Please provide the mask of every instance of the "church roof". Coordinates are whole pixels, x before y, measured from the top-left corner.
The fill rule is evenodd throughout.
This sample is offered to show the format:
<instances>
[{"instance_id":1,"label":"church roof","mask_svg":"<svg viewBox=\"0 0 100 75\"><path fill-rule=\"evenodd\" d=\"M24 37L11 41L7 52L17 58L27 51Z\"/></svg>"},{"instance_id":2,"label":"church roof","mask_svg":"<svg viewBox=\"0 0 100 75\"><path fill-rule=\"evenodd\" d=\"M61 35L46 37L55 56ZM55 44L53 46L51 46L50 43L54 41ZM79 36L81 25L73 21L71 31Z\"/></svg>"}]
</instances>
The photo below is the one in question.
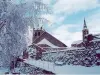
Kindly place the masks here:
<instances>
[{"instance_id":1,"label":"church roof","mask_svg":"<svg viewBox=\"0 0 100 75\"><path fill-rule=\"evenodd\" d=\"M44 39L49 41L47 42L49 42L54 45L58 47L68 47L66 45L57 39L53 36L47 32L42 30L35 30L35 32L39 31L43 33L37 38L32 42L36 44L38 43Z\"/></svg>"},{"instance_id":2,"label":"church roof","mask_svg":"<svg viewBox=\"0 0 100 75\"><path fill-rule=\"evenodd\" d=\"M100 41L100 34L93 34L93 38L94 37L92 41Z\"/></svg>"},{"instance_id":3,"label":"church roof","mask_svg":"<svg viewBox=\"0 0 100 75\"><path fill-rule=\"evenodd\" d=\"M45 44L40 44L37 46L44 47L51 47L49 45Z\"/></svg>"},{"instance_id":4,"label":"church roof","mask_svg":"<svg viewBox=\"0 0 100 75\"><path fill-rule=\"evenodd\" d=\"M100 38L100 34L93 34L93 36L95 36L99 38Z\"/></svg>"}]
</instances>

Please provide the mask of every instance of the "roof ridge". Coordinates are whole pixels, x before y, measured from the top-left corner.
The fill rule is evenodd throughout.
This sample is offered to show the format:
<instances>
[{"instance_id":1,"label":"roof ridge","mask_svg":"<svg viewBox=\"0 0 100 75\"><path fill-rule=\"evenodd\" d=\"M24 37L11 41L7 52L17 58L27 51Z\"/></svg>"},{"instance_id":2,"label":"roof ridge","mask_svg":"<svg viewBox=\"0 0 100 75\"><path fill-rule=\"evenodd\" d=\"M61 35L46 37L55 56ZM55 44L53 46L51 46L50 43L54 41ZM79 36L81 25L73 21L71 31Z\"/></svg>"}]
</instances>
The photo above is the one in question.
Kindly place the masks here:
<instances>
[{"instance_id":1,"label":"roof ridge","mask_svg":"<svg viewBox=\"0 0 100 75\"><path fill-rule=\"evenodd\" d=\"M61 41L57 39L57 38L53 36L49 33L45 31L46 35L47 36L51 36L51 38L53 38L58 42L59 42L63 45L67 47L66 44L65 44ZM37 43L39 42L37 40L42 36L43 36L44 32L42 35L37 38L34 42ZM46 39L53 44L53 40L50 40L50 38L44 38Z\"/></svg>"}]
</instances>

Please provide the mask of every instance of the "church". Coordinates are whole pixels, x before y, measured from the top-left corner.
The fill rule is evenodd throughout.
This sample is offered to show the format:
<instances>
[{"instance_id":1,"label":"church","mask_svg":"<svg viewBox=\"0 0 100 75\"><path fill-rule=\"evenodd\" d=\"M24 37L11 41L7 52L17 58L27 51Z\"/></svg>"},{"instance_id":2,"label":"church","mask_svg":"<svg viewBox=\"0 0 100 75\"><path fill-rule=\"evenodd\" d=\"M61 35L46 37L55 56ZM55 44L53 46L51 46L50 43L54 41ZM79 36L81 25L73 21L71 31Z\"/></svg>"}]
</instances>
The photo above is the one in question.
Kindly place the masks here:
<instances>
[{"instance_id":1,"label":"church","mask_svg":"<svg viewBox=\"0 0 100 75\"><path fill-rule=\"evenodd\" d=\"M71 44L71 47L84 47L84 43L88 42L86 43L90 42L94 42L90 44L87 45L93 45L93 43L100 44L100 34L91 34L89 33L89 29L87 27L85 19L84 20L84 21L82 33L82 40L80 40L76 41Z\"/></svg>"},{"instance_id":2,"label":"church","mask_svg":"<svg viewBox=\"0 0 100 75\"><path fill-rule=\"evenodd\" d=\"M62 42L56 38L46 31L41 27L42 28L36 28L38 29L34 28L33 29L33 34L32 41L32 45L29 46L28 51L29 57L31 57L36 59L40 59L42 55L43 52L51 51L64 50L68 47ZM25 56L26 54L26 52L24 52L24 55L23 57L26 58L28 58L28 56Z\"/></svg>"},{"instance_id":3,"label":"church","mask_svg":"<svg viewBox=\"0 0 100 75\"><path fill-rule=\"evenodd\" d=\"M43 48L48 47L55 48L64 47L68 47L66 45L56 38L46 31L41 28L42 29L38 29L34 30L33 37L33 43Z\"/></svg>"},{"instance_id":4,"label":"church","mask_svg":"<svg viewBox=\"0 0 100 75\"><path fill-rule=\"evenodd\" d=\"M33 32L32 43L28 48L26 52L25 50L23 53L23 59L28 59L26 58L30 57L37 60L42 58L43 53L54 52L63 51L67 51L67 50L71 51L80 50L80 48L87 47L93 47L94 50L96 50L100 49L100 34L90 34L86 24L86 22L84 18L84 23L82 33L82 40L79 40L71 44L71 48L69 48L62 42L56 38L46 31L41 27L42 28L36 28L38 29L33 28ZM97 54L97 57L100 57L99 51Z\"/></svg>"}]
</instances>

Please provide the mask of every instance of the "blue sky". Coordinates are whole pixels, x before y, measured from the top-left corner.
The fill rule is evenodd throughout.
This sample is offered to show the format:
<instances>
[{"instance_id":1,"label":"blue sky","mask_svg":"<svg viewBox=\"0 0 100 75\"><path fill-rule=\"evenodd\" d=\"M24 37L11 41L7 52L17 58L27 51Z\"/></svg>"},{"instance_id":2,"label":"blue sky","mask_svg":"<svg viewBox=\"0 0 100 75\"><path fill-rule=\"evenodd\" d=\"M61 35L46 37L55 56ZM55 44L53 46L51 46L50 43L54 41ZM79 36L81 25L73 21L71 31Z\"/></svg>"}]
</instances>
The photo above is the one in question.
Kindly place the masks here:
<instances>
[{"instance_id":1,"label":"blue sky","mask_svg":"<svg viewBox=\"0 0 100 75\"><path fill-rule=\"evenodd\" d=\"M100 33L100 0L44 0L44 3L47 3L52 9L53 13L51 14L45 15L45 16L50 22L46 25L44 26L47 31L48 31L54 36L69 46L70 46L71 43L75 41L83 39L82 38L82 34L81 32L83 27L83 23L84 17L85 17L87 24L87 25L89 29L90 33L96 34Z\"/></svg>"},{"instance_id":2,"label":"blue sky","mask_svg":"<svg viewBox=\"0 0 100 75\"><path fill-rule=\"evenodd\" d=\"M90 33L96 34L100 33L100 0L43 0L44 3L48 5L49 5L49 6L52 10L53 13L51 14L46 14L42 16L48 19L46 20L49 20L48 24L44 25L44 29L60 40L67 45L70 46L72 42L79 40L82 40L82 30L83 26L84 18L85 17L87 25L89 29ZM16 3L19 3L19 0L16 0ZM26 0L27 1L33 1L31 0ZM22 0L22 1L26 1L24 0ZM32 37L32 32L31 35Z\"/></svg>"}]
</instances>

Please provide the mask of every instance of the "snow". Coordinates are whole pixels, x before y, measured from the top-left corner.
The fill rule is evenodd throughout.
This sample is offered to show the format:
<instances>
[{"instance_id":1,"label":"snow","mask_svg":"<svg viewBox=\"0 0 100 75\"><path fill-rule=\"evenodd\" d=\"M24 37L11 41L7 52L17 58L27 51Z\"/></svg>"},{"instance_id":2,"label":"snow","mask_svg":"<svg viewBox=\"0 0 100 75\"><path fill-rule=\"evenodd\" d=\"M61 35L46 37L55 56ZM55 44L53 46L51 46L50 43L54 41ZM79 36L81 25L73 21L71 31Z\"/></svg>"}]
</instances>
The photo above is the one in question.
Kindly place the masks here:
<instances>
[{"instance_id":1,"label":"snow","mask_svg":"<svg viewBox=\"0 0 100 75\"><path fill-rule=\"evenodd\" d=\"M100 41L100 39L96 39L99 38L100 38L100 34L95 34L92 36L96 36L98 38L93 38L95 39L91 41Z\"/></svg>"},{"instance_id":2,"label":"snow","mask_svg":"<svg viewBox=\"0 0 100 75\"><path fill-rule=\"evenodd\" d=\"M28 50L28 54L31 55L31 54L36 55L36 48L33 48L29 47Z\"/></svg>"},{"instance_id":3,"label":"snow","mask_svg":"<svg viewBox=\"0 0 100 75\"><path fill-rule=\"evenodd\" d=\"M74 50L84 51L85 48L83 47L80 48L76 47L69 47L71 48L67 48L62 50L54 50L53 48L50 50L45 50L47 51L42 53L48 53L53 52L51 53L61 52L72 51L72 50L76 51Z\"/></svg>"},{"instance_id":4,"label":"snow","mask_svg":"<svg viewBox=\"0 0 100 75\"><path fill-rule=\"evenodd\" d=\"M96 36L100 38L100 34L94 34L92 35Z\"/></svg>"},{"instance_id":5,"label":"snow","mask_svg":"<svg viewBox=\"0 0 100 75\"><path fill-rule=\"evenodd\" d=\"M53 72L54 70L54 66L52 65L55 65L49 62L39 60L35 60L30 58L28 60L27 58L24 62L29 64L32 65L33 65L42 69L47 70Z\"/></svg>"},{"instance_id":6,"label":"snow","mask_svg":"<svg viewBox=\"0 0 100 75\"><path fill-rule=\"evenodd\" d=\"M100 53L100 50L97 50L96 53Z\"/></svg>"},{"instance_id":7,"label":"snow","mask_svg":"<svg viewBox=\"0 0 100 75\"><path fill-rule=\"evenodd\" d=\"M79 41L75 41L71 44L79 44L83 42L82 40L77 40Z\"/></svg>"},{"instance_id":8,"label":"snow","mask_svg":"<svg viewBox=\"0 0 100 75\"><path fill-rule=\"evenodd\" d=\"M7 68L0 68L0 75L6 73L4 72L9 72Z\"/></svg>"},{"instance_id":9,"label":"snow","mask_svg":"<svg viewBox=\"0 0 100 75\"><path fill-rule=\"evenodd\" d=\"M93 42L100 41L100 39L95 39L93 40L91 41Z\"/></svg>"},{"instance_id":10,"label":"snow","mask_svg":"<svg viewBox=\"0 0 100 75\"><path fill-rule=\"evenodd\" d=\"M100 72L100 66L90 67L77 66L69 65L58 66L56 65L52 62L43 61L39 60L29 59L25 60L24 62L29 64L32 65L33 65L40 68L45 70L50 71L56 74L99 74Z\"/></svg>"},{"instance_id":11,"label":"snow","mask_svg":"<svg viewBox=\"0 0 100 75\"><path fill-rule=\"evenodd\" d=\"M43 40L38 43L39 44L46 44L54 48L59 46L56 46L50 42L46 39L44 38Z\"/></svg>"},{"instance_id":12,"label":"snow","mask_svg":"<svg viewBox=\"0 0 100 75\"><path fill-rule=\"evenodd\" d=\"M58 65L63 65L65 63L61 61L55 61L55 64Z\"/></svg>"},{"instance_id":13,"label":"snow","mask_svg":"<svg viewBox=\"0 0 100 75\"><path fill-rule=\"evenodd\" d=\"M0 59L1 57L0 62L0 66L6 67L10 67L11 60L12 61L14 61L14 58L17 57L21 56L22 52L27 49L28 45L28 42L29 40L27 36L28 36L28 25L36 26L40 25L40 19L39 19L41 16L41 12L47 13L49 13L45 11L47 11L47 7L45 6L48 6L44 4L39 0L34 0L29 3L29 2L24 3L14 4L9 0L0 0L0 21L4 22L3 23L2 25L3 27L0 26ZM28 17L30 20L30 21L27 19Z\"/></svg>"},{"instance_id":14,"label":"snow","mask_svg":"<svg viewBox=\"0 0 100 75\"><path fill-rule=\"evenodd\" d=\"M26 40L27 40L25 35L27 31L27 24L24 18L23 19L24 13L24 11L20 9L23 9L23 7L19 5L17 7L16 5L11 3L10 1L6 0L0 0L0 10L3 10L1 11L0 12L0 21L3 21L3 26L4 27L0 28L0 52L1 50L0 55L0 59L1 57L0 62L0 66L7 67L9 67L11 62L12 61L14 57L16 57L20 56L24 49L25 50L27 48L27 44Z\"/></svg>"},{"instance_id":15,"label":"snow","mask_svg":"<svg viewBox=\"0 0 100 75\"><path fill-rule=\"evenodd\" d=\"M83 50L85 48L83 47L79 47L81 48L77 47L71 47L66 50Z\"/></svg>"}]
</instances>

